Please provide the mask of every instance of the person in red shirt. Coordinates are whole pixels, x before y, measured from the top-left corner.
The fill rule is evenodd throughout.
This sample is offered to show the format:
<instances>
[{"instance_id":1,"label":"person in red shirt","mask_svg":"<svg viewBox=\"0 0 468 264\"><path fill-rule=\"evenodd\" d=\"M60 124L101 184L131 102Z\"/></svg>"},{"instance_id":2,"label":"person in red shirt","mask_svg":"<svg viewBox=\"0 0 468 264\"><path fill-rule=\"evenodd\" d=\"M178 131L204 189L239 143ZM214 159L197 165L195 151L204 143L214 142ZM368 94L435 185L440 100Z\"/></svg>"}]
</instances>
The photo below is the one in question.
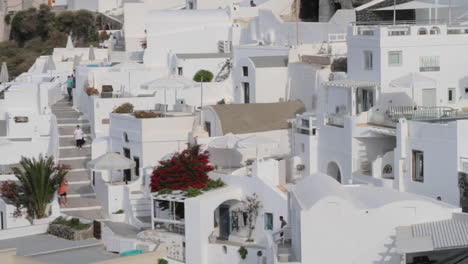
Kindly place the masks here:
<instances>
[{"instance_id":1,"label":"person in red shirt","mask_svg":"<svg viewBox=\"0 0 468 264\"><path fill-rule=\"evenodd\" d=\"M65 180L60 184L59 188L58 193L59 191L59 203L61 207L65 207L68 206L67 195L67 181Z\"/></svg>"}]
</instances>

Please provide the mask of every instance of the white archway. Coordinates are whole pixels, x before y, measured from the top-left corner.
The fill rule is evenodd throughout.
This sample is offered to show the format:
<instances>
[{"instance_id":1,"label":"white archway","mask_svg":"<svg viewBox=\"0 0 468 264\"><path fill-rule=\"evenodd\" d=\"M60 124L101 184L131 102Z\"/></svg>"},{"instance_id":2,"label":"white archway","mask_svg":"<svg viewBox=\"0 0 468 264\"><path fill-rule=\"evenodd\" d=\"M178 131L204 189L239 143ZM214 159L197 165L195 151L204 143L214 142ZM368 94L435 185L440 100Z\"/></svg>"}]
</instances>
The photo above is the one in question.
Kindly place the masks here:
<instances>
[{"instance_id":1,"label":"white archway","mask_svg":"<svg viewBox=\"0 0 468 264\"><path fill-rule=\"evenodd\" d=\"M340 167L339 167L337 163L332 161L332 162L329 163L327 167L327 174L336 180L337 180L340 184L342 180Z\"/></svg>"}]
</instances>

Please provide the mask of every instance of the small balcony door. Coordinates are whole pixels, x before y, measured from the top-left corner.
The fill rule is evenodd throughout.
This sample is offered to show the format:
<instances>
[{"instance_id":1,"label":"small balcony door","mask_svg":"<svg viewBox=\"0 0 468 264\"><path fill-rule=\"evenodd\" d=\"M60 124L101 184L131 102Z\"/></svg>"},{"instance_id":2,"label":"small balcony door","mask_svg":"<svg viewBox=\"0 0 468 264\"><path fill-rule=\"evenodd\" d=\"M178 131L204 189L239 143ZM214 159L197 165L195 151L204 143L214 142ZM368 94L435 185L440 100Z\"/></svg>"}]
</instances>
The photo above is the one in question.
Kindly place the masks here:
<instances>
[{"instance_id":1,"label":"small balcony door","mask_svg":"<svg viewBox=\"0 0 468 264\"><path fill-rule=\"evenodd\" d=\"M219 206L219 239L222 240L228 240L230 235L231 227L230 210L229 212L230 206L228 205L223 204Z\"/></svg>"},{"instance_id":2,"label":"small balcony door","mask_svg":"<svg viewBox=\"0 0 468 264\"><path fill-rule=\"evenodd\" d=\"M128 169L124 170L124 180L127 184L129 180L130 182L131 180L131 169ZM130 149L126 148L124 148L123 151L125 157L129 159L131 159L131 154Z\"/></svg>"},{"instance_id":3,"label":"small balcony door","mask_svg":"<svg viewBox=\"0 0 468 264\"><path fill-rule=\"evenodd\" d=\"M245 83L242 83L244 95L244 103L246 104L250 103L250 84L247 82L243 82Z\"/></svg>"},{"instance_id":4,"label":"small balcony door","mask_svg":"<svg viewBox=\"0 0 468 264\"><path fill-rule=\"evenodd\" d=\"M434 107L438 104L437 103L436 89L434 88L430 89L423 89L422 92L422 105L426 107Z\"/></svg>"},{"instance_id":5,"label":"small balcony door","mask_svg":"<svg viewBox=\"0 0 468 264\"><path fill-rule=\"evenodd\" d=\"M374 105L374 91L375 90L358 88L356 91L356 114L363 112L369 111Z\"/></svg>"}]
</instances>

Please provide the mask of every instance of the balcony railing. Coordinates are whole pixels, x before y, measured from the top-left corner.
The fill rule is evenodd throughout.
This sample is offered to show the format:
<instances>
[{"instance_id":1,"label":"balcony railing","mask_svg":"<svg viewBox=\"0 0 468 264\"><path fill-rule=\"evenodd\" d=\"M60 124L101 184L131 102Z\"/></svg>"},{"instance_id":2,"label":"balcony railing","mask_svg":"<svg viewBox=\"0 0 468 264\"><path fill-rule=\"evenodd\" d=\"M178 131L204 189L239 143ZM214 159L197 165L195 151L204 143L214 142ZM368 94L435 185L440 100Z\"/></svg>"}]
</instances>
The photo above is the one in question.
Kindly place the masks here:
<instances>
[{"instance_id":1,"label":"balcony railing","mask_svg":"<svg viewBox=\"0 0 468 264\"><path fill-rule=\"evenodd\" d=\"M448 107L434 107L412 106L391 106L386 109L375 109L370 112L368 116L368 123L378 124L386 126L395 127L399 119L404 119L416 121L433 122L441 122L454 120L459 119L464 119L468 118L468 112L461 111Z\"/></svg>"},{"instance_id":2,"label":"balcony railing","mask_svg":"<svg viewBox=\"0 0 468 264\"><path fill-rule=\"evenodd\" d=\"M326 114L325 118L326 122L327 125L331 126L344 127L344 120L345 114Z\"/></svg>"}]
</instances>

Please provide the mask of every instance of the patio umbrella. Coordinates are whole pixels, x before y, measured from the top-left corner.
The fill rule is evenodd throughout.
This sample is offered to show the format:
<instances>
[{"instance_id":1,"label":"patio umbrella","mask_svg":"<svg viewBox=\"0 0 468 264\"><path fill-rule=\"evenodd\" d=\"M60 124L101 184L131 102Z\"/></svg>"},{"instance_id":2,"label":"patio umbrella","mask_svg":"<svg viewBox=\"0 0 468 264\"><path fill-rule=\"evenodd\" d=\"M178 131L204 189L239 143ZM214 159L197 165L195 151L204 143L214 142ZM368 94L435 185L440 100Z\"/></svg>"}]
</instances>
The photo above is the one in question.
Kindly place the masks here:
<instances>
[{"instance_id":1,"label":"patio umbrella","mask_svg":"<svg viewBox=\"0 0 468 264\"><path fill-rule=\"evenodd\" d=\"M123 156L117 153L111 152L109 152L87 163L88 167L88 168L96 170L120 170L131 169L135 167L136 166L135 161L134 161Z\"/></svg>"},{"instance_id":2,"label":"patio umbrella","mask_svg":"<svg viewBox=\"0 0 468 264\"><path fill-rule=\"evenodd\" d=\"M68 37L66 47L68 49L73 49L74 47L72 40L71 35L68 35Z\"/></svg>"},{"instance_id":3,"label":"patio umbrella","mask_svg":"<svg viewBox=\"0 0 468 264\"><path fill-rule=\"evenodd\" d=\"M188 88L194 85L196 83L195 82L187 78L180 76L168 76L163 78L162 78L151 81L146 83L141 86L144 89L178 89L182 88L183 89Z\"/></svg>"},{"instance_id":4,"label":"patio umbrella","mask_svg":"<svg viewBox=\"0 0 468 264\"><path fill-rule=\"evenodd\" d=\"M95 59L95 54L93 45L90 45L89 50L88 60L90 61L94 61L96 58Z\"/></svg>"},{"instance_id":5,"label":"patio umbrella","mask_svg":"<svg viewBox=\"0 0 468 264\"><path fill-rule=\"evenodd\" d=\"M136 164L133 160L127 158L117 153L109 152L87 163L88 168L96 170L104 170L113 171L131 169L135 168ZM111 184L112 182L112 175L111 177Z\"/></svg>"},{"instance_id":6,"label":"patio umbrella","mask_svg":"<svg viewBox=\"0 0 468 264\"><path fill-rule=\"evenodd\" d=\"M389 86L392 87L397 87L411 89L412 91L412 99L414 103L414 89L417 88L432 88L437 87L437 82L436 80L418 73L413 72L402 76L398 78L391 81L390 80Z\"/></svg>"},{"instance_id":7,"label":"patio umbrella","mask_svg":"<svg viewBox=\"0 0 468 264\"><path fill-rule=\"evenodd\" d=\"M74 57L73 64L73 68L75 68L79 66L81 60L81 56L79 56L75 55Z\"/></svg>"},{"instance_id":8,"label":"patio umbrella","mask_svg":"<svg viewBox=\"0 0 468 264\"><path fill-rule=\"evenodd\" d=\"M9 78L7 66L6 62L3 62L1 67L0 74L0 83L5 83L9 81Z\"/></svg>"},{"instance_id":9,"label":"patio umbrella","mask_svg":"<svg viewBox=\"0 0 468 264\"><path fill-rule=\"evenodd\" d=\"M255 148L256 150L256 158L258 158L258 149L261 148L270 148L270 149L274 148L278 148L278 142L266 137L255 135L248 137L241 140L237 142L237 147L240 148Z\"/></svg>"},{"instance_id":10,"label":"patio umbrella","mask_svg":"<svg viewBox=\"0 0 468 264\"><path fill-rule=\"evenodd\" d=\"M166 77L154 80L141 85L141 88L144 89L153 90L164 89L164 104L168 104L166 102L166 93L167 89L175 89L175 97L177 97L177 90L179 89L183 89L188 88L194 85L196 83L195 82L187 78L180 76L169 76L167 77Z\"/></svg>"}]
</instances>

